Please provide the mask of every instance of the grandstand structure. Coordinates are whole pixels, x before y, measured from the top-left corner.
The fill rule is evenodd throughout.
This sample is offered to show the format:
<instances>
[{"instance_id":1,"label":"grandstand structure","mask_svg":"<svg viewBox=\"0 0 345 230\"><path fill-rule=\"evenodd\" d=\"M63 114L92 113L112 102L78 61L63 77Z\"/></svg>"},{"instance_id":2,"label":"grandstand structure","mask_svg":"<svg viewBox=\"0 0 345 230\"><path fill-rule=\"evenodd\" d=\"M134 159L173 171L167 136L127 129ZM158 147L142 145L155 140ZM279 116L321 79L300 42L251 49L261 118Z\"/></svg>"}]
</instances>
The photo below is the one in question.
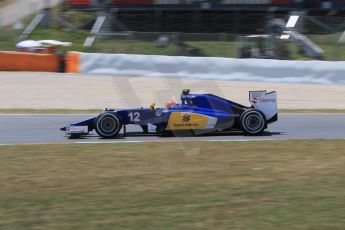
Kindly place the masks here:
<instances>
[{"instance_id":1,"label":"grandstand structure","mask_svg":"<svg viewBox=\"0 0 345 230\"><path fill-rule=\"evenodd\" d=\"M196 6L200 6L206 9L229 10L235 8L250 8L257 7L261 8L274 7L301 8L316 8L314 9L327 8L343 8L345 5L345 1L337 0L68 0L67 3L69 7L90 8L98 7L103 4L107 4L112 5L117 7L132 8L140 7L140 10L144 8L149 9L149 8L159 10L182 10L195 8Z\"/></svg>"},{"instance_id":2,"label":"grandstand structure","mask_svg":"<svg viewBox=\"0 0 345 230\"><path fill-rule=\"evenodd\" d=\"M269 18L285 17L294 11L302 11L303 15L314 16L323 16L328 15L331 11L333 16L342 15L345 8L345 0L258 0L66 0L65 6L65 10L93 11L106 11L114 15L129 31L148 32L172 32L203 33L216 33L249 34L256 33L258 29L262 29Z\"/></svg>"}]
</instances>

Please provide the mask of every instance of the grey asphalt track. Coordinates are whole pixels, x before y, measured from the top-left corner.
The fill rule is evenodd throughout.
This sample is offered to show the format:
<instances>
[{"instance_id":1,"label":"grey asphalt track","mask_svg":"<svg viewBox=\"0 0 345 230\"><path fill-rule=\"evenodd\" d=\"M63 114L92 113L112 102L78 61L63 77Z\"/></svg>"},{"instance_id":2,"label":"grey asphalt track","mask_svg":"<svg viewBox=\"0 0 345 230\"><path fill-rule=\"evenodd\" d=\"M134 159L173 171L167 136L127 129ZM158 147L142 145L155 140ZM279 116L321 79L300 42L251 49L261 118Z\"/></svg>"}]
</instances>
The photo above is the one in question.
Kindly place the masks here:
<instances>
[{"instance_id":1,"label":"grey asphalt track","mask_svg":"<svg viewBox=\"0 0 345 230\"><path fill-rule=\"evenodd\" d=\"M265 135L256 137L248 136L244 136L239 133L234 133L218 135L212 135L193 137L159 137L152 135L139 136L134 133L129 133L127 137L123 138L108 140L101 139L94 133L81 139L69 139L58 129L67 124L80 121L92 117L92 115L0 115L0 144L28 144L49 143L98 142L104 143L109 142L142 142L179 141L188 141L192 140L201 141L240 141L263 140L310 139L345 139L345 115L280 115L278 122L270 125ZM132 132L140 130L136 126L127 127L127 131Z\"/></svg>"}]
</instances>

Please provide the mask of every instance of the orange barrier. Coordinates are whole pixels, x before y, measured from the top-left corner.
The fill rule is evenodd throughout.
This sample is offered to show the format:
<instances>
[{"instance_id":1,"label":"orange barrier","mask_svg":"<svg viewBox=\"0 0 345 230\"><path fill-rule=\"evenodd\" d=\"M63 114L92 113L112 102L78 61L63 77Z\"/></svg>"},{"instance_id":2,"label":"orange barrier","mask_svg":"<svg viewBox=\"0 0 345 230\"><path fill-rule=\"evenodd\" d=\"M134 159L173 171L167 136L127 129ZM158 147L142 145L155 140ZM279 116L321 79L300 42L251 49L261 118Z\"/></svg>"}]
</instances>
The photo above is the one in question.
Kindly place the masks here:
<instances>
[{"instance_id":1,"label":"orange barrier","mask_svg":"<svg viewBox=\"0 0 345 230\"><path fill-rule=\"evenodd\" d=\"M0 71L30 71L53 72L58 72L59 70L60 59L58 55L52 54L40 54L21 52L0 52Z\"/></svg>"},{"instance_id":2,"label":"orange barrier","mask_svg":"<svg viewBox=\"0 0 345 230\"><path fill-rule=\"evenodd\" d=\"M66 58L66 68L65 68L67 73L79 73L80 71L80 53L76 52L68 52Z\"/></svg>"}]
</instances>

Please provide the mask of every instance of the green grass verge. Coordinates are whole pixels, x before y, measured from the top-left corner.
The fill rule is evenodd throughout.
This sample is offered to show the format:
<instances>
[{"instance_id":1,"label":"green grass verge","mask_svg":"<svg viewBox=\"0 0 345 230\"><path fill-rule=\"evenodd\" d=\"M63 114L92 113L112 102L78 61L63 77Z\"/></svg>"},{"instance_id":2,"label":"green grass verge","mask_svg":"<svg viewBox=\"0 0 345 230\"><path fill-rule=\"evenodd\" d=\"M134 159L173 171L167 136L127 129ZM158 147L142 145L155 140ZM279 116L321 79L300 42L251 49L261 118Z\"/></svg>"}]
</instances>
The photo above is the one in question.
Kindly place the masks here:
<instances>
[{"instance_id":1,"label":"green grass verge","mask_svg":"<svg viewBox=\"0 0 345 230\"><path fill-rule=\"evenodd\" d=\"M345 157L344 152L345 144L344 140L326 141L309 141L240 142L217 143L204 142L168 143L80 145L76 144L58 145L42 145L0 146L0 229L267 229L343 229L345 225Z\"/></svg>"},{"instance_id":2,"label":"green grass verge","mask_svg":"<svg viewBox=\"0 0 345 230\"><path fill-rule=\"evenodd\" d=\"M97 114L101 112L103 111L101 110L93 109L85 110L63 109L0 109L0 114ZM282 109L278 111L280 112L278 113L292 113L311 114L345 114L345 109Z\"/></svg>"}]
</instances>

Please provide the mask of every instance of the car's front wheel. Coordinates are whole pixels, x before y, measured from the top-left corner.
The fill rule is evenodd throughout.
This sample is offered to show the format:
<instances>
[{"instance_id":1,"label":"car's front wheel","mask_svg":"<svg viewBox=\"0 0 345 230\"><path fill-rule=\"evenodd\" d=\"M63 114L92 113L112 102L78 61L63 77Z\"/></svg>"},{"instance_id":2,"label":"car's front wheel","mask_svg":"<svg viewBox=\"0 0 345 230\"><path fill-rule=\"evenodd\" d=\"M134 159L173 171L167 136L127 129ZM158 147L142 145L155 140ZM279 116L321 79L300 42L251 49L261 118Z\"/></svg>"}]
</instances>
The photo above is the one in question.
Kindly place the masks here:
<instances>
[{"instance_id":1,"label":"car's front wheel","mask_svg":"<svg viewBox=\"0 0 345 230\"><path fill-rule=\"evenodd\" d=\"M259 135L266 129L267 125L267 123L264 115L259 111L255 109L249 109L242 113L240 117L240 125L245 134L252 135Z\"/></svg>"},{"instance_id":2,"label":"car's front wheel","mask_svg":"<svg viewBox=\"0 0 345 230\"><path fill-rule=\"evenodd\" d=\"M113 138L117 136L120 131L122 127L122 123L119 117L115 114L111 112L106 112L101 114L96 118L95 123L95 130L99 136L103 137L104 138Z\"/></svg>"}]
</instances>

